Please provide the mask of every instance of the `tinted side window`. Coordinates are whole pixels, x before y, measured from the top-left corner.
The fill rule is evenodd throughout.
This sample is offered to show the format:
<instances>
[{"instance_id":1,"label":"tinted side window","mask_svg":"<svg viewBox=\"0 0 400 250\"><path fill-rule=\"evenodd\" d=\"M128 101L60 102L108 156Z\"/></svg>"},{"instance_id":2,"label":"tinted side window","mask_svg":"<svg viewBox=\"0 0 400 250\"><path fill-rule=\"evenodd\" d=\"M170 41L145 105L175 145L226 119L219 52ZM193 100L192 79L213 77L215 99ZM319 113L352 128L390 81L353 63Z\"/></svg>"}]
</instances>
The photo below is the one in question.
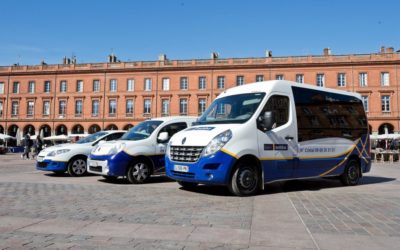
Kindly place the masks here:
<instances>
[{"instance_id":1,"label":"tinted side window","mask_svg":"<svg viewBox=\"0 0 400 250\"><path fill-rule=\"evenodd\" d=\"M169 138L170 138L176 133L186 128L187 128L187 124L184 122L178 122L180 123L175 123L167 125L161 129L158 135L162 132L168 132Z\"/></svg>"},{"instance_id":2,"label":"tinted side window","mask_svg":"<svg viewBox=\"0 0 400 250\"><path fill-rule=\"evenodd\" d=\"M287 96L276 95L272 96L271 96L264 107L262 112L260 113L262 114L267 111L272 111L276 122L275 128L283 125L287 123L289 119L289 99ZM259 129L264 130L263 128L259 128Z\"/></svg>"},{"instance_id":3,"label":"tinted side window","mask_svg":"<svg viewBox=\"0 0 400 250\"><path fill-rule=\"evenodd\" d=\"M296 108L298 127L298 132L299 142L304 141L322 138L335 137L345 138L355 140L368 133L368 125L367 121L361 100L355 97L333 93L296 87L292 87Z\"/></svg>"},{"instance_id":4,"label":"tinted side window","mask_svg":"<svg viewBox=\"0 0 400 250\"><path fill-rule=\"evenodd\" d=\"M120 132L122 133L115 133L108 135L105 139L106 141L110 141L115 140L120 138L124 133Z\"/></svg>"}]
</instances>

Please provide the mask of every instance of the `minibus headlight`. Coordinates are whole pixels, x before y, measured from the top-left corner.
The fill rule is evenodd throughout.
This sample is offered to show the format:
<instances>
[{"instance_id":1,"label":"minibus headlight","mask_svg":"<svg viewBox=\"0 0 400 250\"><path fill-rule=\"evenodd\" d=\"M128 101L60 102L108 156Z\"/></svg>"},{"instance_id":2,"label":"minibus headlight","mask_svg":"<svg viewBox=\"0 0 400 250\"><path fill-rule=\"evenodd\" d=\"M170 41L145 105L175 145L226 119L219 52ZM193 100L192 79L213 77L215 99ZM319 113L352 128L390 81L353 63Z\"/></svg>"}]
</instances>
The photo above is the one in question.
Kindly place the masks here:
<instances>
[{"instance_id":1,"label":"minibus headlight","mask_svg":"<svg viewBox=\"0 0 400 250\"><path fill-rule=\"evenodd\" d=\"M170 157L170 147L172 143L172 141L170 140L167 145L166 150L166 156L169 157Z\"/></svg>"},{"instance_id":2,"label":"minibus headlight","mask_svg":"<svg viewBox=\"0 0 400 250\"><path fill-rule=\"evenodd\" d=\"M204 156L208 156L213 154L220 150L232 137L232 131L230 130L226 130L218 135L212 139L210 143L208 144L204 150L203 155Z\"/></svg>"},{"instance_id":3,"label":"minibus headlight","mask_svg":"<svg viewBox=\"0 0 400 250\"><path fill-rule=\"evenodd\" d=\"M125 143L116 143L118 144L114 145L115 146L111 148L109 152L109 155L114 155L118 153L124 149L126 145Z\"/></svg>"}]
</instances>

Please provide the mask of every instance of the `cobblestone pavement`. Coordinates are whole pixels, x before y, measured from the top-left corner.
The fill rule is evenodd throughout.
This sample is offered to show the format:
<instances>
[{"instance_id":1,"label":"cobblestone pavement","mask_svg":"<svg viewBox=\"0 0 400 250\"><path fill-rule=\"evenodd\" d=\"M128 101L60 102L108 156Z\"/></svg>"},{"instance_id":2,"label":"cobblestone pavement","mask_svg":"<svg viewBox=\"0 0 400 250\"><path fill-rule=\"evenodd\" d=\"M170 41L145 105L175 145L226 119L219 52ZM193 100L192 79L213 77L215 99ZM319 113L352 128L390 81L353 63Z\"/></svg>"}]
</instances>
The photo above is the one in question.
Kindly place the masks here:
<instances>
[{"instance_id":1,"label":"cobblestone pavement","mask_svg":"<svg viewBox=\"0 0 400 250\"><path fill-rule=\"evenodd\" d=\"M183 190L174 182L162 177L153 178L149 184L139 185L130 185L123 179L113 182L108 182L97 176L74 178L66 175L58 176L48 173L36 171L32 160L21 160L17 154L0 155L0 249L219 249L399 249L400 241L400 164L375 164L371 172L365 175L361 185L354 187L342 187L339 181L331 179L322 179L282 182L268 185L263 193L254 197L232 197L225 188L201 186L193 191Z\"/></svg>"}]
</instances>

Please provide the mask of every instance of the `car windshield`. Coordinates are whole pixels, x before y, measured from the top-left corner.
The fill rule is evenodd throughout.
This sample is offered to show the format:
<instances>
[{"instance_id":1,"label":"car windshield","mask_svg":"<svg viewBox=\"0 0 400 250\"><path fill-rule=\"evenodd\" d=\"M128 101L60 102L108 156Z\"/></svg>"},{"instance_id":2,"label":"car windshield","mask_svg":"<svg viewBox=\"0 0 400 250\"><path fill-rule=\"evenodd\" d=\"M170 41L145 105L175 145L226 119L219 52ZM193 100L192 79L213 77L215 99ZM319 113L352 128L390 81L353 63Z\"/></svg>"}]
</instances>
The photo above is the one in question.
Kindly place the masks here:
<instances>
[{"instance_id":1,"label":"car windshield","mask_svg":"<svg viewBox=\"0 0 400 250\"><path fill-rule=\"evenodd\" d=\"M162 122L163 121L152 120L148 120L150 121L145 121L132 128L121 137L120 140L130 140L134 141L141 140L148 138L153 132Z\"/></svg>"},{"instance_id":2,"label":"car windshield","mask_svg":"<svg viewBox=\"0 0 400 250\"><path fill-rule=\"evenodd\" d=\"M88 136L77 141L76 143L79 144L90 143L95 141L100 138L104 136L109 133L102 131L95 133Z\"/></svg>"},{"instance_id":3,"label":"car windshield","mask_svg":"<svg viewBox=\"0 0 400 250\"><path fill-rule=\"evenodd\" d=\"M243 123L250 119L259 106L265 95L265 93L250 93L246 94L242 94L234 95L216 99L205 112L198 120L195 124L212 124L235 123Z\"/></svg>"}]
</instances>

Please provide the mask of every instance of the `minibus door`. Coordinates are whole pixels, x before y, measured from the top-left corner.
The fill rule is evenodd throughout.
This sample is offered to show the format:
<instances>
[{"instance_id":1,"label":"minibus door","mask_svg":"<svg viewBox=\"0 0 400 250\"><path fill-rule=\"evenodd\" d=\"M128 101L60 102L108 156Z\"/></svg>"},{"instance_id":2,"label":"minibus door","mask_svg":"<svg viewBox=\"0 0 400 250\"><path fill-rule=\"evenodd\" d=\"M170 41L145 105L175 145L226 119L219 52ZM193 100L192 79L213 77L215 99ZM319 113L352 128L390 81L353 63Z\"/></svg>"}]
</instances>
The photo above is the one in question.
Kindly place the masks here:
<instances>
[{"instance_id":1,"label":"minibus door","mask_svg":"<svg viewBox=\"0 0 400 250\"><path fill-rule=\"evenodd\" d=\"M259 117L257 126L258 130L258 140L260 159L261 159L264 172L264 181L266 182L281 179L288 179L292 177L295 166L297 163L297 139L294 112L290 112L291 104L289 97L283 94L275 94L270 97ZM270 124L263 123L264 121L269 119L273 122Z\"/></svg>"}]
</instances>

